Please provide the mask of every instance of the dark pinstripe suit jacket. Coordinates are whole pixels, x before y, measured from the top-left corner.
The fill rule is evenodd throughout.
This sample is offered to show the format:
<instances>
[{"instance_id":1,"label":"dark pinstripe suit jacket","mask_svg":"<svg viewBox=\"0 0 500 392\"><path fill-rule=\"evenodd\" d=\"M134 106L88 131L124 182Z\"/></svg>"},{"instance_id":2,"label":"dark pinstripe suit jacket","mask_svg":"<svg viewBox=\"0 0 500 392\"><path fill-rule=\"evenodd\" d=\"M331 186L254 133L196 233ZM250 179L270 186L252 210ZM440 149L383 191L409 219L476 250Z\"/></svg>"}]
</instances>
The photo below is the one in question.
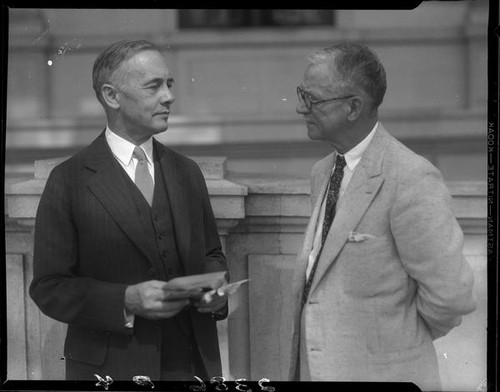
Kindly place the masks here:
<instances>
[{"instance_id":1,"label":"dark pinstripe suit jacket","mask_svg":"<svg viewBox=\"0 0 500 392\"><path fill-rule=\"evenodd\" d=\"M46 315L69 325L65 345L65 356L90 366L97 371L101 370L115 379L141 374L158 379L160 372L161 322L136 318L134 330L124 328L124 293L127 286L152 279L150 270L163 271L156 253L155 240L147 229L149 216L138 214L121 168L115 159L102 133L93 143L76 155L54 168L49 177L38 208L36 220L34 256L34 277L30 287L30 296ZM156 159L161 166L170 204L179 257L187 275L224 270L226 266L204 178L196 163L154 141ZM191 309L190 313L197 343L209 376L222 375L215 320L210 316ZM156 279L166 278L160 275Z\"/></svg>"}]
</instances>

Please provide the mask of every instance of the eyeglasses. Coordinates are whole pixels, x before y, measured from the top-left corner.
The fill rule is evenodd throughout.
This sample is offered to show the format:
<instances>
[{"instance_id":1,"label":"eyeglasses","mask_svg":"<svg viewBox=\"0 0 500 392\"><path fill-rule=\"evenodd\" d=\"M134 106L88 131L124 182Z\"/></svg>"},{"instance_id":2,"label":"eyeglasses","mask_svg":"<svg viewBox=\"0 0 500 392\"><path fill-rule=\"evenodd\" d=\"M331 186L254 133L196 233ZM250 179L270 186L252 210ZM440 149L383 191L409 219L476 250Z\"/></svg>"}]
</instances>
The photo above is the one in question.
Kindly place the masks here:
<instances>
[{"instance_id":1,"label":"eyeglasses","mask_svg":"<svg viewBox=\"0 0 500 392\"><path fill-rule=\"evenodd\" d=\"M341 97L337 97L328 99L323 99L315 100L311 95L311 94L302 89L299 85L297 88L297 95L300 103L304 105L308 111L312 111L312 105L314 104L331 101L345 99L354 97L356 95L350 95Z\"/></svg>"}]
</instances>

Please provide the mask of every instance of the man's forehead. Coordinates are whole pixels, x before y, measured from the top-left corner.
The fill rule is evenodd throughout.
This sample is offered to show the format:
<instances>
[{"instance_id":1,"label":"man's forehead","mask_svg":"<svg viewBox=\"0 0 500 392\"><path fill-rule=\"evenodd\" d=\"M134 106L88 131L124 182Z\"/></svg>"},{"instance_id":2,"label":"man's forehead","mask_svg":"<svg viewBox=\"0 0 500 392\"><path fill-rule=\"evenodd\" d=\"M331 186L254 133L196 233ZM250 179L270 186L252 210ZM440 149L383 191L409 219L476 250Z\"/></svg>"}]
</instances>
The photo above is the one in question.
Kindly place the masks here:
<instances>
[{"instance_id":1,"label":"man's forehead","mask_svg":"<svg viewBox=\"0 0 500 392\"><path fill-rule=\"evenodd\" d=\"M313 64L308 65L306 69L304 74L303 85L306 88L331 88L333 83L331 71L326 64Z\"/></svg>"},{"instance_id":2,"label":"man's forehead","mask_svg":"<svg viewBox=\"0 0 500 392\"><path fill-rule=\"evenodd\" d=\"M169 70L165 60L162 54L155 50L146 50L137 53L125 61L121 64L121 68L127 72L134 74L143 75L147 74L154 73L169 75Z\"/></svg>"}]
</instances>

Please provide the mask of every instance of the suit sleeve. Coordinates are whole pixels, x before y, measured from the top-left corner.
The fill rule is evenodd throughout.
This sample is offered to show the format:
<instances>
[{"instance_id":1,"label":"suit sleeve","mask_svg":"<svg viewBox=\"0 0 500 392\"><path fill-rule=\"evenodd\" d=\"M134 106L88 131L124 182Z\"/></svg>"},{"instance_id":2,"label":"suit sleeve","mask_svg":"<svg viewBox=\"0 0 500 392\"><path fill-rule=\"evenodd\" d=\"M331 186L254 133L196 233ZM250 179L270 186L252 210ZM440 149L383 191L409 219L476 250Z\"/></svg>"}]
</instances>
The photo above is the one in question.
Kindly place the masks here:
<instances>
[{"instance_id":1,"label":"suit sleeve","mask_svg":"<svg viewBox=\"0 0 500 392\"><path fill-rule=\"evenodd\" d=\"M200 193L202 198L203 218L203 225L205 245L204 273L223 271L228 269L226 258L223 252L213 211L210 200L210 198L204 177L197 165L196 164L198 180L198 190ZM213 314L216 320L221 320L226 318L228 314L228 306L226 302L226 306L218 312Z\"/></svg>"},{"instance_id":2,"label":"suit sleeve","mask_svg":"<svg viewBox=\"0 0 500 392\"><path fill-rule=\"evenodd\" d=\"M445 335L453 328L461 323L462 315L472 312L475 308L475 299L473 293L473 273L463 254L463 234L452 210L452 199L437 169L429 165L422 169L409 173L399 183L395 202L391 210L390 219L391 228L401 260L407 272L417 283L416 301L418 312L430 330L431 336L435 339Z\"/></svg>"},{"instance_id":3,"label":"suit sleeve","mask_svg":"<svg viewBox=\"0 0 500 392\"><path fill-rule=\"evenodd\" d=\"M90 277L79 276L77 233L78 229L75 224L71 213L70 186L65 180L66 176L60 168L55 168L50 175L41 198L36 217L34 253L33 278L29 291L32 298L44 314L61 322L98 331L108 331L121 332L126 334L130 333L125 327L123 311L124 295L126 285L101 281Z\"/></svg>"}]
</instances>

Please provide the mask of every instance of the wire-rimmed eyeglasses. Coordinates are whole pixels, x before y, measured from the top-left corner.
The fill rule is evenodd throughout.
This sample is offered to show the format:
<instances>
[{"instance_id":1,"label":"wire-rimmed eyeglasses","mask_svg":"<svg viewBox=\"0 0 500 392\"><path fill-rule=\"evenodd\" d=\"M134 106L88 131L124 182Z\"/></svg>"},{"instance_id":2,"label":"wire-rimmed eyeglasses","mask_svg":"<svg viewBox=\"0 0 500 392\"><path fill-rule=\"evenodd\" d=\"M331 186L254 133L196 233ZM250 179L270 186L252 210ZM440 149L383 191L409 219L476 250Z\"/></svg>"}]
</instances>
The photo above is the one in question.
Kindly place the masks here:
<instances>
[{"instance_id":1,"label":"wire-rimmed eyeglasses","mask_svg":"<svg viewBox=\"0 0 500 392\"><path fill-rule=\"evenodd\" d=\"M315 104L331 101L345 99L354 97L356 95L351 95L345 96L326 99L314 99L311 95L311 94L306 91L299 86L297 86L297 95L300 103L304 105L308 111L312 111L312 105Z\"/></svg>"}]
</instances>

